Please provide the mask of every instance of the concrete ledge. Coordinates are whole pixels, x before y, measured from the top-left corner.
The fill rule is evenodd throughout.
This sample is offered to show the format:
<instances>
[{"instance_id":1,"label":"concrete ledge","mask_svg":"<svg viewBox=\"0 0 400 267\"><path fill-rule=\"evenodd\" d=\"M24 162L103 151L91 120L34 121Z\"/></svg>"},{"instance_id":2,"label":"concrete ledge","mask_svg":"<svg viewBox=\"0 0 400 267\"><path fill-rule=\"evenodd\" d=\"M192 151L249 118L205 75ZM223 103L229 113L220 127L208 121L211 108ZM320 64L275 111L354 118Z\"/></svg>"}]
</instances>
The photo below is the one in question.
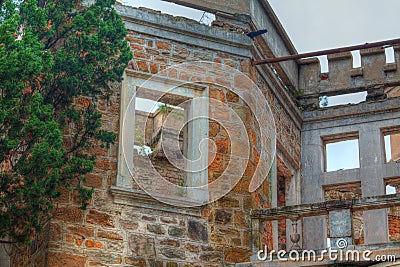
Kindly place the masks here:
<instances>
[{"instance_id":1,"label":"concrete ledge","mask_svg":"<svg viewBox=\"0 0 400 267\"><path fill-rule=\"evenodd\" d=\"M149 195L144 191L131 189L120 187L115 186L111 186L110 191L114 199L114 203L125 205L162 211L182 214L189 215L197 217L201 217L201 207L197 207L185 208L177 206L172 206L162 202L156 199ZM182 205L182 203L186 203L189 205L195 205L199 203L189 201L185 198L179 198L177 197L173 200ZM171 201L171 199L168 200Z\"/></svg>"},{"instance_id":2,"label":"concrete ledge","mask_svg":"<svg viewBox=\"0 0 400 267\"><path fill-rule=\"evenodd\" d=\"M146 34L151 33L152 36L173 40L177 42L184 43L195 46L203 47L207 49L211 49L244 57L252 58L250 48L252 44L251 40L246 35L227 31L222 29L201 24L195 21L180 17L175 17L171 15L165 14L150 10L145 10L116 4L115 8L124 21L128 30Z\"/></svg>"},{"instance_id":3,"label":"concrete ledge","mask_svg":"<svg viewBox=\"0 0 400 267\"><path fill-rule=\"evenodd\" d=\"M397 64L395 63L386 63L388 64L384 65L384 71L386 72L397 71Z\"/></svg>"},{"instance_id":4,"label":"concrete ledge","mask_svg":"<svg viewBox=\"0 0 400 267\"><path fill-rule=\"evenodd\" d=\"M329 211L342 209L365 210L373 210L397 206L400 204L400 194L395 194L391 195L387 195L343 200L335 200L309 204L305 204L266 209L253 210L250 215L252 219L265 219L269 221L275 220L286 219L297 216L302 217L309 217L322 215L326 215Z\"/></svg>"},{"instance_id":5,"label":"concrete ledge","mask_svg":"<svg viewBox=\"0 0 400 267\"><path fill-rule=\"evenodd\" d=\"M356 77L363 76L363 68L361 67L357 67L359 68L354 68L350 70L350 76L352 77Z\"/></svg>"},{"instance_id":6,"label":"concrete ledge","mask_svg":"<svg viewBox=\"0 0 400 267\"><path fill-rule=\"evenodd\" d=\"M400 98L391 98L389 99L363 102L358 104L351 104L332 107L326 108L321 108L317 110L311 111L307 111L303 112L303 121L305 125L302 130L309 130L310 127L306 124L313 124L321 122L336 121L339 119L354 118L356 117L365 118L370 115L375 115L385 113L392 113L400 110Z\"/></svg>"}]
</instances>

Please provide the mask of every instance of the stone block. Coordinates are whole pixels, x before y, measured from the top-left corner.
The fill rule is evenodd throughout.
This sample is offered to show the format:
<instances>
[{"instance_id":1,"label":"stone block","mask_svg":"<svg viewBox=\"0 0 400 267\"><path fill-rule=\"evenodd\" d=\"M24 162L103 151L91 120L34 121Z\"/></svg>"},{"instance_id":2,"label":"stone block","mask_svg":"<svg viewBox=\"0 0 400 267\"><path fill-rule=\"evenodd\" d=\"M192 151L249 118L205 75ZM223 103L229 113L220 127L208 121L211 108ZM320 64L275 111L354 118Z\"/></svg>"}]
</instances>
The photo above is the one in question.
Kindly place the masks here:
<instances>
[{"instance_id":1,"label":"stone block","mask_svg":"<svg viewBox=\"0 0 400 267\"><path fill-rule=\"evenodd\" d=\"M47 266L50 267L58 267L63 266L78 267L85 266L87 258L87 257L77 255L73 255L63 252L49 252L48 255L48 259Z\"/></svg>"},{"instance_id":2,"label":"stone block","mask_svg":"<svg viewBox=\"0 0 400 267\"><path fill-rule=\"evenodd\" d=\"M222 258L222 256L220 252L207 252L200 255L200 260L207 262L220 262Z\"/></svg>"},{"instance_id":3,"label":"stone block","mask_svg":"<svg viewBox=\"0 0 400 267\"><path fill-rule=\"evenodd\" d=\"M329 222L330 236L334 238L348 237L352 236L352 224L351 211L348 209L344 210L340 210L330 211L329 214Z\"/></svg>"},{"instance_id":4,"label":"stone block","mask_svg":"<svg viewBox=\"0 0 400 267\"><path fill-rule=\"evenodd\" d=\"M169 235L175 237L183 237L185 234L185 230L184 228L172 226L173 227L169 227L168 232Z\"/></svg>"},{"instance_id":5,"label":"stone block","mask_svg":"<svg viewBox=\"0 0 400 267\"><path fill-rule=\"evenodd\" d=\"M76 207L60 207L54 210L54 219L62 221L67 222L77 223L82 222L83 216L83 211L80 209Z\"/></svg>"},{"instance_id":6,"label":"stone block","mask_svg":"<svg viewBox=\"0 0 400 267\"><path fill-rule=\"evenodd\" d=\"M162 225L158 224L148 224L147 226L147 230L152 233L159 235L161 235L165 234L166 231Z\"/></svg>"},{"instance_id":7,"label":"stone block","mask_svg":"<svg viewBox=\"0 0 400 267\"><path fill-rule=\"evenodd\" d=\"M86 222L93 224L95 224L108 227L114 227L114 221L111 215L104 213L99 212L95 210L91 210L87 216L86 218Z\"/></svg>"},{"instance_id":8,"label":"stone block","mask_svg":"<svg viewBox=\"0 0 400 267\"><path fill-rule=\"evenodd\" d=\"M246 262L250 261L250 256L251 254L250 250L239 248L231 247L229 247L225 249L225 261L233 263Z\"/></svg>"},{"instance_id":9,"label":"stone block","mask_svg":"<svg viewBox=\"0 0 400 267\"><path fill-rule=\"evenodd\" d=\"M208 240L208 232L205 224L197 221L190 220L189 222L188 220L188 234L189 238L193 240L207 242Z\"/></svg>"},{"instance_id":10,"label":"stone block","mask_svg":"<svg viewBox=\"0 0 400 267\"><path fill-rule=\"evenodd\" d=\"M215 214L215 222L221 224L225 224L223 225L230 223L232 220L232 213L224 210L217 210Z\"/></svg>"},{"instance_id":11,"label":"stone block","mask_svg":"<svg viewBox=\"0 0 400 267\"><path fill-rule=\"evenodd\" d=\"M133 256L155 256L155 242L153 238L144 237L144 236L135 235L131 235L129 238L129 246L132 252Z\"/></svg>"},{"instance_id":12,"label":"stone block","mask_svg":"<svg viewBox=\"0 0 400 267\"><path fill-rule=\"evenodd\" d=\"M334 248L346 249L349 246L353 245L353 239L350 237L343 237L341 238L331 238L330 243L331 241L331 247Z\"/></svg>"},{"instance_id":13,"label":"stone block","mask_svg":"<svg viewBox=\"0 0 400 267\"><path fill-rule=\"evenodd\" d=\"M170 248L166 247L167 248L161 248L161 254L170 259L181 259L181 260L185 259L185 252L182 250L178 250L174 248Z\"/></svg>"}]
</instances>

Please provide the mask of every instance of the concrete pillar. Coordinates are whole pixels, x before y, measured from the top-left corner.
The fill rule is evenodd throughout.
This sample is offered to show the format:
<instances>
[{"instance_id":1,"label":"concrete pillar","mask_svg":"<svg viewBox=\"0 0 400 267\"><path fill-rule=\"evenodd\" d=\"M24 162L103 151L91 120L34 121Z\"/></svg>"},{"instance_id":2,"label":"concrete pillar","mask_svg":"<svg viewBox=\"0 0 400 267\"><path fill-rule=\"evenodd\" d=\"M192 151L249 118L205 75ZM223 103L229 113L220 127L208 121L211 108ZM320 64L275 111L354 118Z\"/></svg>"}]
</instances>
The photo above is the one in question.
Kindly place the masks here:
<instances>
[{"instance_id":1,"label":"concrete pillar","mask_svg":"<svg viewBox=\"0 0 400 267\"><path fill-rule=\"evenodd\" d=\"M302 222L303 228L303 249L313 249L311 250L325 249L326 247L327 232L326 221L326 216L317 216L313 217L309 217L303 218L303 224Z\"/></svg>"},{"instance_id":2,"label":"concrete pillar","mask_svg":"<svg viewBox=\"0 0 400 267\"><path fill-rule=\"evenodd\" d=\"M381 136L380 128L372 129L368 127L361 129L359 135L360 159L360 163L361 171L360 175L362 180L361 183L363 197L367 197L385 194L385 187L382 175L383 172L382 167L382 163L384 162L382 150L383 143ZM365 244L385 243L389 241L388 234L387 209L381 209L379 210L363 211L365 234Z\"/></svg>"},{"instance_id":3,"label":"concrete pillar","mask_svg":"<svg viewBox=\"0 0 400 267\"><path fill-rule=\"evenodd\" d=\"M369 82L373 81L375 84L380 82L383 83L385 82L384 71L384 67L386 63L386 59L385 50L380 47L376 47L378 48L374 48L364 49L360 50L361 60L363 71L364 82Z\"/></svg>"},{"instance_id":4,"label":"concrete pillar","mask_svg":"<svg viewBox=\"0 0 400 267\"><path fill-rule=\"evenodd\" d=\"M328 55L329 73L329 77L330 87L339 88L346 88L350 87L350 75L352 68L353 62L352 55L349 51L344 53L340 53L331 55Z\"/></svg>"},{"instance_id":5,"label":"concrete pillar","mask_svg":"<svg viewBox=\"0 0 400 267\"><path fill-rule=\"evenodd\" d=\"M302 190L301 203L306 204L325 201L320 179L323 171L323 145L320 137L320 133L316 131L311 132L303 132L302 148L302 159L303 165L302 180ZM314 216L316 217L303 218L302 224L303 228L303 249L322 249L326 248L326 239L327 235L326 222L326 216Z\"/></svg>"}]
</instances>

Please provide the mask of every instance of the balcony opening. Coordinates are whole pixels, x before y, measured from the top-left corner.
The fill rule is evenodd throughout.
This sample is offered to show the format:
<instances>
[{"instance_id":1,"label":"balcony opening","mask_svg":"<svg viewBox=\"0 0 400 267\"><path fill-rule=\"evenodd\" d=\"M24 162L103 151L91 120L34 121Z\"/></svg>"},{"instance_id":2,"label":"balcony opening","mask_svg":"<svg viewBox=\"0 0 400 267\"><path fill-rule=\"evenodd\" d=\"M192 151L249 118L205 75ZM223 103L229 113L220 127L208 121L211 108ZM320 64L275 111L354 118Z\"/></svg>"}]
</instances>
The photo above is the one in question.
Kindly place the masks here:
<instances>
[{"instance_id":1,"label":"balcony opening","mask_svg":"<svg viewBox=\"0 0 400 267\"><path fill-rule=\"evenodd\" d=\"M338 200L342 200L358 198L362 197L361 183L357 183L345 184L328 186L324 187L325 201ZM352 211L353 238L353 240L355 245L360 245L364 244L364 226L363 213L360 209L356 211ZM329 219L327 215L327 227L328 231L327 242L327 246L331 248L331 238L329 229Z\"/></svg>"},{"instance_id":2,"label":"balcony opening","mask_svg":"<svg viewBox=\"0 0 400 267\"><path fill-rule=\"evenodd\" d=\"M342 105L357 104L366 101L367 93L367 91L364 91L360 92L354 93L329 96L321 96L320 99L320 107L323 108L331 107L336 106Z\"/></svg>"},{"instance_id":3,"label":"balcony opening","mask_svg":"<svg viewBox=\"0 0 400 267\"><path fill-rule=\"evenodd\" d=\"M385 163L395 163L400 162L400 132L387 132L389 133L384 133L384 141Z\"/></svg>"},{"instance_id":4,"label":"balcony opening","mask_svg":"<svg viewBox=\"0 0 400 267\"><path fill-rule=\"evenodd\" d=\"M325 137L323 138L325 154L325 171L328 172L344 170L349 169L360 168L359 153L359 146L358 133L351 133L341 137L337 136L331 137Z\"/></svg>"}]
</instances>

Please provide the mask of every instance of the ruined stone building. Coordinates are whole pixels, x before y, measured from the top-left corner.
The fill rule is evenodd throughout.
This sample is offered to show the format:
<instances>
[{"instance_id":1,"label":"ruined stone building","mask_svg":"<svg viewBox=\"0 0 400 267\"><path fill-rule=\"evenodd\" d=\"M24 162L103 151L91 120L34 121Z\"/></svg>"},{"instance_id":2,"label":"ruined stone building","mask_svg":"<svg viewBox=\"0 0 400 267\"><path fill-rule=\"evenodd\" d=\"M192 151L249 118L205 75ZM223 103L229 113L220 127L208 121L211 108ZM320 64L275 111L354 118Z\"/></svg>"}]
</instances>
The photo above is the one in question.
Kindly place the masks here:
<instances>
[{"instance_id":1,"label":"ruined stone building","mask_svg":"<svg viewBox=\"0 0 400 267\"><path fill-rule=\"evenodd\" d=\"M298 54L267 0L200 0L169 0L176 3L215 14L216 18L210 27L189 19L167 15L156 11L119 5L115 6L129 31L127 38L134 57L126 70L123 83L115 86L115 93L108 102L99 103L105 128L116 130L118 140L110 149L96 148L97 162L94 172L87 176L87 185L96 188L88 210L81 210L72 193L63 191L47 229L28 251L12 253L8 260L3 250L3 266L161 266L165 267L214 266L327 266L340 262L324 258L318 262L259 261L256 253L267 246L271 250L311 249L320 250L337 247L337 240L345 241L349 248L360 251L370 249L373 255L400 255L399 196L395 194L400 188L400 46L394 46L395 62L387 63L384 48L360 50L361 67L353 68L352 53L328 55L329 73L321 73L319 60L312 58L252 66L252 60ZM364 97L359 103L321 106L320 99L330 102L333 97L357 92ZM189 174L180 168L183 156L199 160L198 165L206 167ZM163 104L152 111L135 109L136 98L155 100ZM268 32L251 40L245 33L267 28ZM185 118L197 117L204 118L184 125ZM165 152L162 145L171 143L172 150ZM199 142L208 138L214 146ZM156 175L154 171L167 180L170 187ZM169 115L173 116L168 125L163 125ZM171 155L181 155L171 164ZM332 153L336 145L340 153ZM149 164L155 167L151 170L146 169ZM219 179L223 182L210 185Z\"/></svg>"}]
</instances>

